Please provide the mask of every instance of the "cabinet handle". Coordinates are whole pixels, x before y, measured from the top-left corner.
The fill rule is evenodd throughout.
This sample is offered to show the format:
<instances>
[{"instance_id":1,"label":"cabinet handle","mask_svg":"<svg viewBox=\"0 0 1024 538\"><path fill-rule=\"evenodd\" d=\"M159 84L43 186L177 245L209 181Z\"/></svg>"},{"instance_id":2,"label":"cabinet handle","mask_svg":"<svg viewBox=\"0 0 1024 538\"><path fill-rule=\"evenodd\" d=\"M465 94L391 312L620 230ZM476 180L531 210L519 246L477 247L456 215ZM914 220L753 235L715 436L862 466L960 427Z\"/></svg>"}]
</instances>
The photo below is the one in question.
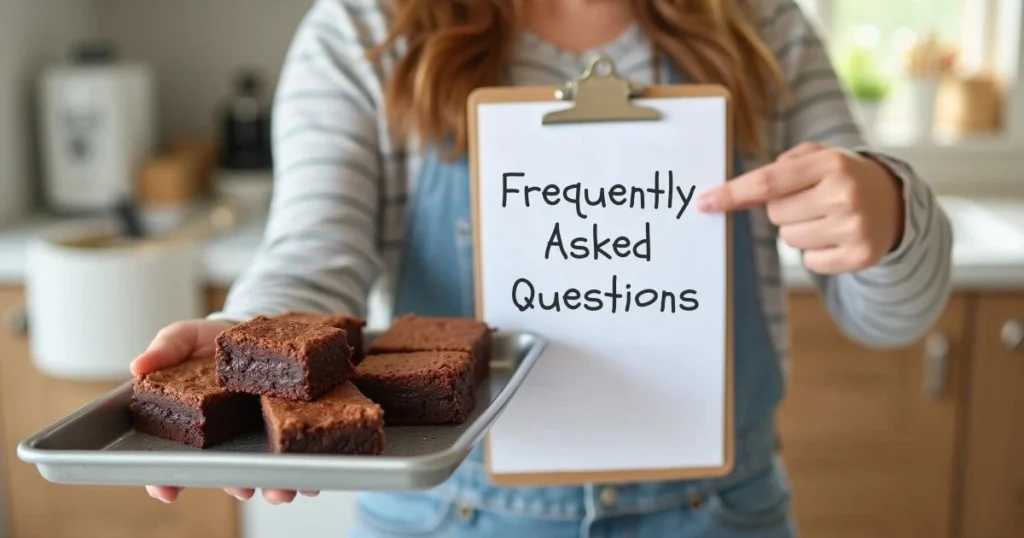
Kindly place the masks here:
<instances>
[{"instance_id":1,"label":"cabinet handle","mask_svg":"<svg viewBox=\"0 0 1024 538\"><path fill-rule=\"evenodd\" d=\"M1015 351L1024 349L1024 321L1020 320L1009 320L1003 325L1001 333L1002 341L1008 350Z\"/></svg>"},{"instance_id":2,"label":"cabinet handle","mask_svg":"<svg viewBox=\"0 0 1024 538\"><path fill-rule=\"evenodd\" d=\"M943 333L933 333L926 338L925 345L925 373L924 380L926 393L934 398L940 398L946 394L948 383L950 348L949 338Z\"/></svg>"},{"instance_id":3,"label":"cabinet handle","mask_svg":"<svg viewBox=\"0 0 1024 538\"><path fill-rule=\"evenodd\" d=\"M28 332L28 316L25 307L17 307L9 310L4 317L4 324L9 333L15 336L25 336Z\"/></svg>"}]
</instances>

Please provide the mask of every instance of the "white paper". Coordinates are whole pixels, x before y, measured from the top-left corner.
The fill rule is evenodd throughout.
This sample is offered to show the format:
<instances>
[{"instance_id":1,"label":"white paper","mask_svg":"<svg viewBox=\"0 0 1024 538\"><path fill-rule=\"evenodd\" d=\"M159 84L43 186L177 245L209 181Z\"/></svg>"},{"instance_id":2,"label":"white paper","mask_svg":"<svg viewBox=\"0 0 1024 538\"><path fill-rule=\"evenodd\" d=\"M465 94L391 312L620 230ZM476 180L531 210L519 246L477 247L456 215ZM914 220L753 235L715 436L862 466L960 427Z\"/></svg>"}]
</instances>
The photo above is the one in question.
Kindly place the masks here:
<instances>
[{"instance_id":1,"label":"white paper","mask_svg":"<svg viewBox=\"0 0 1024 538\"><path fill-rule=\"evenodd\" d=\"M541 115L567 106L560 102L481 105L479 111L480 232L484 319L499 329L537 332L551 343L491 432L492 469L497 474L703 468L725 465L726 331L726 225L724 216L703 214L697 209L696 196L727 178L726 101L721 98L639 100L662 111L663 121L542 126ZM613 274L618 276L618 292L654 289L660 296L653 306L624 310L622 298L614 314L607 295L602 308L553 311L537 307L521 312L513 300L513 284L525 277L549 306L551 294L568 290L611 292ZM675 185L694 198L679 219L681 200L677 192L670 211L664 194L655 210L650 192L643 208L609 204L612 186L653 188L656 171L661 188L667 189L670 170ZM580 219L575 205L564 201L554 207L543 202L544 191L530 191L530 208L524 205L525 186L566 185L580 181L594 199L599 187L606 187L606 208L580 204L587 219ZM595 223L613 259L565 259L557 248L544 257L557 222L568 254L576 237L592 237ZM615 239L625 235L632 243L643 239L650 222L650 260L617 257L612 249ZM662 291L675 294L676 313L661 312ZM504 198L503 173L525 173L508 181L508 187L520 190ZM677 300L684 290L695 290L698 307L692 311L692 303ZM569 303L597 305L583 299Z\"/></svg>"}]
</instances>

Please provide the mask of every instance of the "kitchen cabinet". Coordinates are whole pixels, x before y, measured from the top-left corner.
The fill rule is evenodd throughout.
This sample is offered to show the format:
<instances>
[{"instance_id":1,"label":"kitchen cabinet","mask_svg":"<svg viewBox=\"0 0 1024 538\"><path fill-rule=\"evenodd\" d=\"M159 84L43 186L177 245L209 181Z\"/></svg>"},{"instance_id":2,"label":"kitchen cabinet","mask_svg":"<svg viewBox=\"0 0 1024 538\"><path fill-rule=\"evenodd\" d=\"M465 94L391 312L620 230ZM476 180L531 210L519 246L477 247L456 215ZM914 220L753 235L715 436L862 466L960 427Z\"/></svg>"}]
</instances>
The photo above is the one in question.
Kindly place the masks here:
<instances>
[{"instance_id":1,"label":"kitchen cabinet","mask_svg":"<svg viewBox=\"0 0 1024 538\"><path fill-rule=\"evenodd\" d=\"M211 536L231 538L239 535L237 501L218 490L188 490L174 505L165 505L149 497L142 488L69 486L53 484L44 480L34 466L21 462L15 454L18 442L115 387L117 383L88 383L57 380L42 375L31 364L27 336L19 329L17 320L9 320L8 327L0 328L0 414L3 440L3 472L8 532L9 538L99 538L141 536L148 538L181 538L187 536ZM25 302L24 291L19 288L0 288L0 316L19 311ZM222 293L211 293L211 301L215 306L222 298Z\"/></svg>"},{"instance_id":2,"label":"kitchen cabinet","mask_svg":"<svg viewBox=\"0 0 1024 538\"><path fill-rule=\"evenodd\" d=\"M910 536L953 537L952 516L957 486L954 479L957 461L958 413L964 397L963 382L970 342L969 297L956 295L930 336L907 350L869 350L844 337L828 314L821 299L813 293L793 293L790 298L792 361L789 394L779 414L784 456L794 490L794 509L803 536L839 538L901 538Z\"/></svg>"},{"instance_id":3,"label":"kitchen cabinet","mask_svg":"<svg viewBox=\"0 0 1024 538\"><path fill-rule=\"evenodd\" d=\"M965 538L1018 538L1024 536L1024 294L990 295L980 299L974 312L974 349L970 368L969 397L965 414L966 444L962 472L962 489L961 536Z\"/></svg>"}]
</instances>

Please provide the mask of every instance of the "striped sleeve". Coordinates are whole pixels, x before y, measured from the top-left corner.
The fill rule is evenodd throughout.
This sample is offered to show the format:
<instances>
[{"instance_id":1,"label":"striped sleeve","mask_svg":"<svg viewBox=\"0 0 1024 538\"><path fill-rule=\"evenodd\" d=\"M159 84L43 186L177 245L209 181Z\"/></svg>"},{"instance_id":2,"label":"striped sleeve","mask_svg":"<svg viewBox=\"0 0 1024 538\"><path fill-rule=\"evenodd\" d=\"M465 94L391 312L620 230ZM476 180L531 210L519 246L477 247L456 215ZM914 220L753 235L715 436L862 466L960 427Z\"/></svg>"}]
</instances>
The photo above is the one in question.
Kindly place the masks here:
<instances>
[{"instance_id":1,"label":"striped sleeve","mask_svg":"<svg viewBox=\"0 0 1024 538\"><path fill-rule=\"evenodd\" d=\"M258 315L273 315L290 309L364 315L370 287L383 268L378 239L378 213L382 178L378 144L377 110L380 92L374 68L362 55L368 46L343 2L335 0L318 0L298 28L287 56L276 93L273 112L274 181L272 201L263 240L254 261L232 286L223 310L209 317L239 321Z\"/></svg>"},{"instance_id":2,"label":"striped sleeve","mask_svg":"<svg viewBox=\"0 0 1024 538\"><path fill-rule=\"evenodd\" d=\"M931 189L908 164L868 148L862 138L842 87L832 66L826 48L814 28L793 0L774 0L765 16L765 31L788 78L793 99L779 114L785 136L784 149L809 141L850 149L875 159L886 167L901 183L904 209L904 235L899 246L875 266L854 274L814 277L827 303L828 309L846 335L870 347L899 347L912 344L932 327L944 310L951 292L952 234L949 221Z\"/></svg>"}]
</instances>

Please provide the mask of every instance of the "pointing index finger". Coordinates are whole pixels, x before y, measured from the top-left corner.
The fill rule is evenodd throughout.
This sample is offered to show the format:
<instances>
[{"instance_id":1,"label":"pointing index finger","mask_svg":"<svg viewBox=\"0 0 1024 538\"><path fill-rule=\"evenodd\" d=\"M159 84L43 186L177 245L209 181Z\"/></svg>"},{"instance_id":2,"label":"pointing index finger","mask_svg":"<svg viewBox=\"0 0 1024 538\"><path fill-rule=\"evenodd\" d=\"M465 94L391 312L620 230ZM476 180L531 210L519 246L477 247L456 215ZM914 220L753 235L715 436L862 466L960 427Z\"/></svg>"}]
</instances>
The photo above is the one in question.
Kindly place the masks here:
<instances>
[{"instance_id":1,"label":"pointing index finger","mask_svg":"<svg viewBox=\"0 0 1024 538\"><path fill-rule=\"evenodd\" d=\"M801 158L775 162L747 173L704 194L699 201L701 209L707 211L735 211L765 204L775 199L804 190L820 182L824 175L820 162L819 154L812 154Z\"/></svg>"}]
</instances>

